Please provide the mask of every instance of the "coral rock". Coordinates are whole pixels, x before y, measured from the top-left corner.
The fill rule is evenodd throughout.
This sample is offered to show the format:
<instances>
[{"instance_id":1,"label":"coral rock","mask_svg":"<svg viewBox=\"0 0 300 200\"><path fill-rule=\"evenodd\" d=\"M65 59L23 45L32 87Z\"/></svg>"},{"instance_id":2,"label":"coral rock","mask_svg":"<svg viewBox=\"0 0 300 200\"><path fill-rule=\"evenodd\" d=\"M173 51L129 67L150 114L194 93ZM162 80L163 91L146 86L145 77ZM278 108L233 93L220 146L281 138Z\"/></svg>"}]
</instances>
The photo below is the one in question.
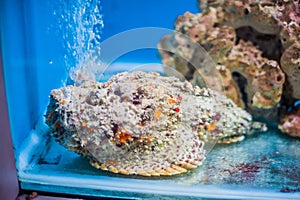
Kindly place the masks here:
<instances>
[{"instance_id":1,"label":"coral rock","mask_svg":"<svg viewBox=\"0 0 300 200\"><path fill-rule=\"evenodd\" d=\"M279 128L281 131L286 133L294 137L300 137L300 105L298 105L290 112L286 113L285 117L284 115L280 122Z\"/></svg>"},{"instance_id":2,"label":"coral rock","mask_svg":"<svg viewBox=\"0 0 300 200\"><path fill-rule=\"evenodd\" d=\"M244 77L247 81L244 86L247 97L247 104L250 108L252 107L256 108L269 109L274 107L278 104L281 99L283 84L285 80L285 76L281 69L276 61L266 59L261 56L261 52L250 43L252 42L245 42L242 40L233 48L228 58L224 63L233 73L238 73ZM240 87L243 83L239 83Z\"/></svg>"},{"instance_id":3,"label":"coral rock","mask_svg":"<svg viewBox=\"0 0 300 200\"><path fill-rule=\"evenodd\" d=\"M298 0L281 0L277 1L269 0L245 0L241 1L209 0L197 0L202 13L194 14L189 13L179 17L180 20L175 23L175 32L159 44L163 47L167 43L175 49L182 49L181 55L175 52L171 54L161 51L163 63L169 66L175 66L178 71L182 72L193 84L206 85L210 87L209 77L204 73L200 73L206 68L202 61L201 67L194 64L201 61L199 54L204 54L197 49L193 48L194 44L189 44L192 54L187 56L188 51L181 47L181 43L176 41L176 37L179 33L187 35L185 41L190 40L190 43L196 43L204 47L216 63L216 67L219 73L219 78L223 84L224 93L238 105L246 109L254 116L264 120L277 121L279 116L278 112L285 112L288 108L295 109L292 105L296 101L300 99L300 91L299 87L300 81L300 63L299 59L300 45L300 5ZM200 68L200 70L193 70L193 68ZM212 64L207 70L211 69ZM172 37L172 42L169 41ZM286 129L286 132L291 129Z\"/></svg>"},{"instance_id":4,"label":"coral rock","mask_svg":"<svg viewBox=\"0 0 300 200\"><path fill-rule=\"evenodd\" d=\"M300 41L299 43L295 43L286 49L283 54L281 58L281 66L287 76L287 79L291 87L292 91L292 97L296 99L300 99L300 51Z\"/></svg>"},{"instance_id":5,"label":"coral rock","mask_svg":"<svg viewBox=\"0 0 300 200\"><path fill-rule=\"evenodd\" d=\"M234 28L238 28L248 26L254 27L258 31L265 34L275 34L279 32L279 28L277 22L275 14L276 13L275 4L271 0L261 1L252 0L240 1L241 0L236 1L232 1L214 0L210 1L202 0L198 0L199 4L202 10L207 10L210 6L215 7L219 10L218 16L218 22L222 24L226 24Z\"/></svg>"},{"instance_id":6,"label":"coral rock","mask_svg":"<svg viewBox=\"0 0 300 200\"><path fill-rule=\"evenodd\" d=\"M204 73L199 73L197 63L201 63L201 56L203 53L194 47L193 43L201 44L208 52L214 61L218 63L216 68L219 73L226 95L230 98L238 105L242 107L246 106L252 114L256 114L259 109L267 116L273 113L278 104L281 99L282 90L285 79L285 76L276 61L268 59L262 56L262 51L260 50L250 42L246 42L241 39L237 42L237 37L234 28L226 25L218 25L217 14L217 9L213 8L209 8L203 13L194 15L190 13L186 13L177 20L175 24L175 32L170 36L164 38L158 46L163 49L177 49L176 53L169 54L165 51L161 51L164 65L173 66L195 84L202 85L201 80L208 80L209 82L210 77L206 78ZM176 42L177 36L187 33L188 37L181 36L187 45L183 46L180 42ZM206 65L199 68L205 70ZM276 39L279 41L279 37Z\"/></svg>"}]
</instances>

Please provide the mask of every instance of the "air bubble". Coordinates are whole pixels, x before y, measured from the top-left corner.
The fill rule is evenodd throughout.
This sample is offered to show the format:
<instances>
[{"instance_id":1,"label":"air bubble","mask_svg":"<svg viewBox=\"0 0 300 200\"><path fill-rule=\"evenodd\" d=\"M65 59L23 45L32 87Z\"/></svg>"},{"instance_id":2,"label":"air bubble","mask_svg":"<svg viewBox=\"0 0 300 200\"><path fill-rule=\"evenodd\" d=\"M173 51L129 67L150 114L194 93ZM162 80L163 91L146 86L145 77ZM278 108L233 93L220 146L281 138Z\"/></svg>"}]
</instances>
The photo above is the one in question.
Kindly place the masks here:
<instances>
[{"instance_id":1,"label":"air bubble","mask_svg":"<svg viewBox=\"0 0 300 200\"><path fill-rule=\"evenodd\" d=\"M99 67L101 65L99 56L100 56L99 49L100 51L100 41L102 33L103 25L104 25L100 0L91 0L87 1L77 0L68 1L57 6L53 7L53 14L57 19L57 24L59 24L60 34L62 35L63 43L66 52L65 55L66 55L65 60L66 68L69 72L71 66L75 66L74 70L78 72L78 74L92 74L99 70L93 68ZM74 81L75 84L80 84L82 80L82 77L77 77L70 74L70 78ZM90 75L85 78L92 78L96 76L90 76Z\"/></svg>"}]
</instances>

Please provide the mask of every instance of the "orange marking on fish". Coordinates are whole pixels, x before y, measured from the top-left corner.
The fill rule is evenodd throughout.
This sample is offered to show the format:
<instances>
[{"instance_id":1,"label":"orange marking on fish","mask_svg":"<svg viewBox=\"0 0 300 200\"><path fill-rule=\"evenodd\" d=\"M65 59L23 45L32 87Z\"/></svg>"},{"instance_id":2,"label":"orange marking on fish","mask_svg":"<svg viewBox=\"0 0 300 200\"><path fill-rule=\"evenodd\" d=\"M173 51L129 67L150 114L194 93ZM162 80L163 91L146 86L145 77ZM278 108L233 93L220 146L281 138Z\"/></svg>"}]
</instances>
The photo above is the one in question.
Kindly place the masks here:
<instances>
[{"instance_id":1,"label":"orange marking on fish","mask_svg":"<svg viewBox=\"0 0 300 200\"><path fill-rule=\"evenodd\" d=\"M116 133L116 135L117 139L122 143L124 144L128 141L132 140L132 136L133 135L129 134L123 130L119 131Z\"/></svg>"},{"instance_id":2,"label":"orange marking on fish","mask_svg":"<svg viewBox=\"0 0 300 200\"><path fill-rule=\"evenodd\" d=\"M201 137L202 133L200 132L198 132L197 135L199 137Z\"/></svg>"},{"instance_id":3,"label":"orange marking on fish","mask_svg":"<svg viewBox=\"0 0 300 200\"><path fill-rule=\"evenodd\" d=\"M92 128L88 128L87 133L90 134L94 133L94 130Z\"/></svg>"},{"instance_id":4,"label":"orange marking on fish","mask_svg":"<svg viewBox=\"0 0 300 200\"><path fill-rule=\"evenodd\" d=\"M216 129L216 123L213 122L211 123L207 125L206 124L206 128L208 131L212 131Z\"/></svg>"},{"instance_id":5,"label":"orange marking on fish","mask_svg":"<svg viewBox=\"0 0 300 200\"><path fill-rule=\"evenodd\" d=\"M159 110L155 110L154 116L155 120L158 120L160 117L162 113L162 110L158 109Z\"/></svg>"},{"instance_id":6,"label":"orange marking on fish","mask_svg":"<svg viewBox=\"0 0 300 200\"><path fill-rule=\"evenodd\" d=\"M172 99L174 98L170 98L168 99L169 103L174 104L176 103L176 100Z\"/></svg>"},{"instance_id":7,"label":"orange marking on fish","mask_svg":"<svg viewBox=\"0 0 300 200\"><path fill-rule=\"evenodd\" d=\"M87 122L84 121L80 124L84 127L87 126Z\"/></svg>"},{"instance_id":8,"label":"orange marking on fish","mask_svg":"<svg viewBox=\"0 0 300 200\"><path fill-rule=\"evenodd\" d=\"M61 102L62 105L65 105L66 101L64 98Z\"/></svg>"},{"instance_id":9,"label":"orange marking on fish","mask_svg":"<svg viewBox=\"0 0 300 200\"><path fill-rule=\"evenodd\" d=\"M150 134L148 137L147 135L147 140L148 142L152 141L152 136Z\"/></svg>"}]
</instances>

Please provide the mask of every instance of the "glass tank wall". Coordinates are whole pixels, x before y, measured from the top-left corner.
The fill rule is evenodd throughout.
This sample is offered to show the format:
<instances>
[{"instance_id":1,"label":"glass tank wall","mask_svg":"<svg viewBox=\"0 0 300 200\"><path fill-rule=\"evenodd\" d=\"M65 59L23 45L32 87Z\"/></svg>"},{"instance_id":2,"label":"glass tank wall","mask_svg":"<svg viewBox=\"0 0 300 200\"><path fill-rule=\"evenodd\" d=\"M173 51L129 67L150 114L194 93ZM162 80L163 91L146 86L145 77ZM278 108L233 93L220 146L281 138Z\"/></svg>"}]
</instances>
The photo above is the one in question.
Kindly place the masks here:
<instances>
[{"instance_id":1,"label":"glass tank wall","mask_svg":"<svg viewBox=\"0 0 300 200\"><path fill-rule=\"evenodd\" d=\"M156 47L162 36L169 34L177 17L188 11L195 13L199 12L196 1L166 0L162 1L118 0L89 1L79 0L64 1L60 0L47 1L33 0L5 0L0 2L0 41L11 131L19 180L21 189L56 193L95 196L141 198L168 198L176 196L183 198L220 198L237 199L245 197L251 199L273 199L300 198L299 192L285 193L279 192L284 187L299 187L299 173L293 174L300 164L299 157L300 147L299 143L288 137L281 135L278 130L273 129L262 135L256 135L250 138L247 142L225 147L221 145L216 147L210 152L204 165L187 174L171 177L147 178L136 176L124 176L98 170L90 166L88 160L64 148L52 139L44 122L44 114L49 101L49 94L52 89L61 87L69 84L80 83L82 78L78 76L78 72L88 72L85 76L103 80L120 71L126 71L137 66L152 64L161 64ZM248 167L248 171L234 172L240 167ZM106 69L102 64L107 62L112 64Z\"/></svg>"}]
</instances>

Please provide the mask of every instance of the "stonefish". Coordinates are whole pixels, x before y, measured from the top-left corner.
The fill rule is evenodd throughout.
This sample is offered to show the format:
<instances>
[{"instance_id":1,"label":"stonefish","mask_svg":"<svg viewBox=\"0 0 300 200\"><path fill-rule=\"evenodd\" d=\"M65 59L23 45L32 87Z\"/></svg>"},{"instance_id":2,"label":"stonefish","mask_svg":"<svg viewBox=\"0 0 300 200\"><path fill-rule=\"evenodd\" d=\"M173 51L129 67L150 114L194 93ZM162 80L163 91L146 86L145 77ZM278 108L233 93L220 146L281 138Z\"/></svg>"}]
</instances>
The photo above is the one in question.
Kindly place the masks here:
<instances>
[{"instance_id":1,"label":"stonefish","mask_svg":"<svg viewBox=\"0 0 300 200\"><path fill-rule=\"evenodd\" d=\"M204 160L206 151L205 144L211 143L215 141L228 143L242 140L246 134L250 133L253 126L251 115L234 104L231 100L220 94L209 89L194 87L187 81L183 82L174 77L165 77L153 72L134 72L130 73L124 72L113 76L106 82L87 81L78 86L68 86L51 91L50 100L46 115L46 122L57 141L70 150L89 158L91 163L94 167L116 173L131 175L154 176L179 174L200 166Z\"/></svg>"}]
</instances>

